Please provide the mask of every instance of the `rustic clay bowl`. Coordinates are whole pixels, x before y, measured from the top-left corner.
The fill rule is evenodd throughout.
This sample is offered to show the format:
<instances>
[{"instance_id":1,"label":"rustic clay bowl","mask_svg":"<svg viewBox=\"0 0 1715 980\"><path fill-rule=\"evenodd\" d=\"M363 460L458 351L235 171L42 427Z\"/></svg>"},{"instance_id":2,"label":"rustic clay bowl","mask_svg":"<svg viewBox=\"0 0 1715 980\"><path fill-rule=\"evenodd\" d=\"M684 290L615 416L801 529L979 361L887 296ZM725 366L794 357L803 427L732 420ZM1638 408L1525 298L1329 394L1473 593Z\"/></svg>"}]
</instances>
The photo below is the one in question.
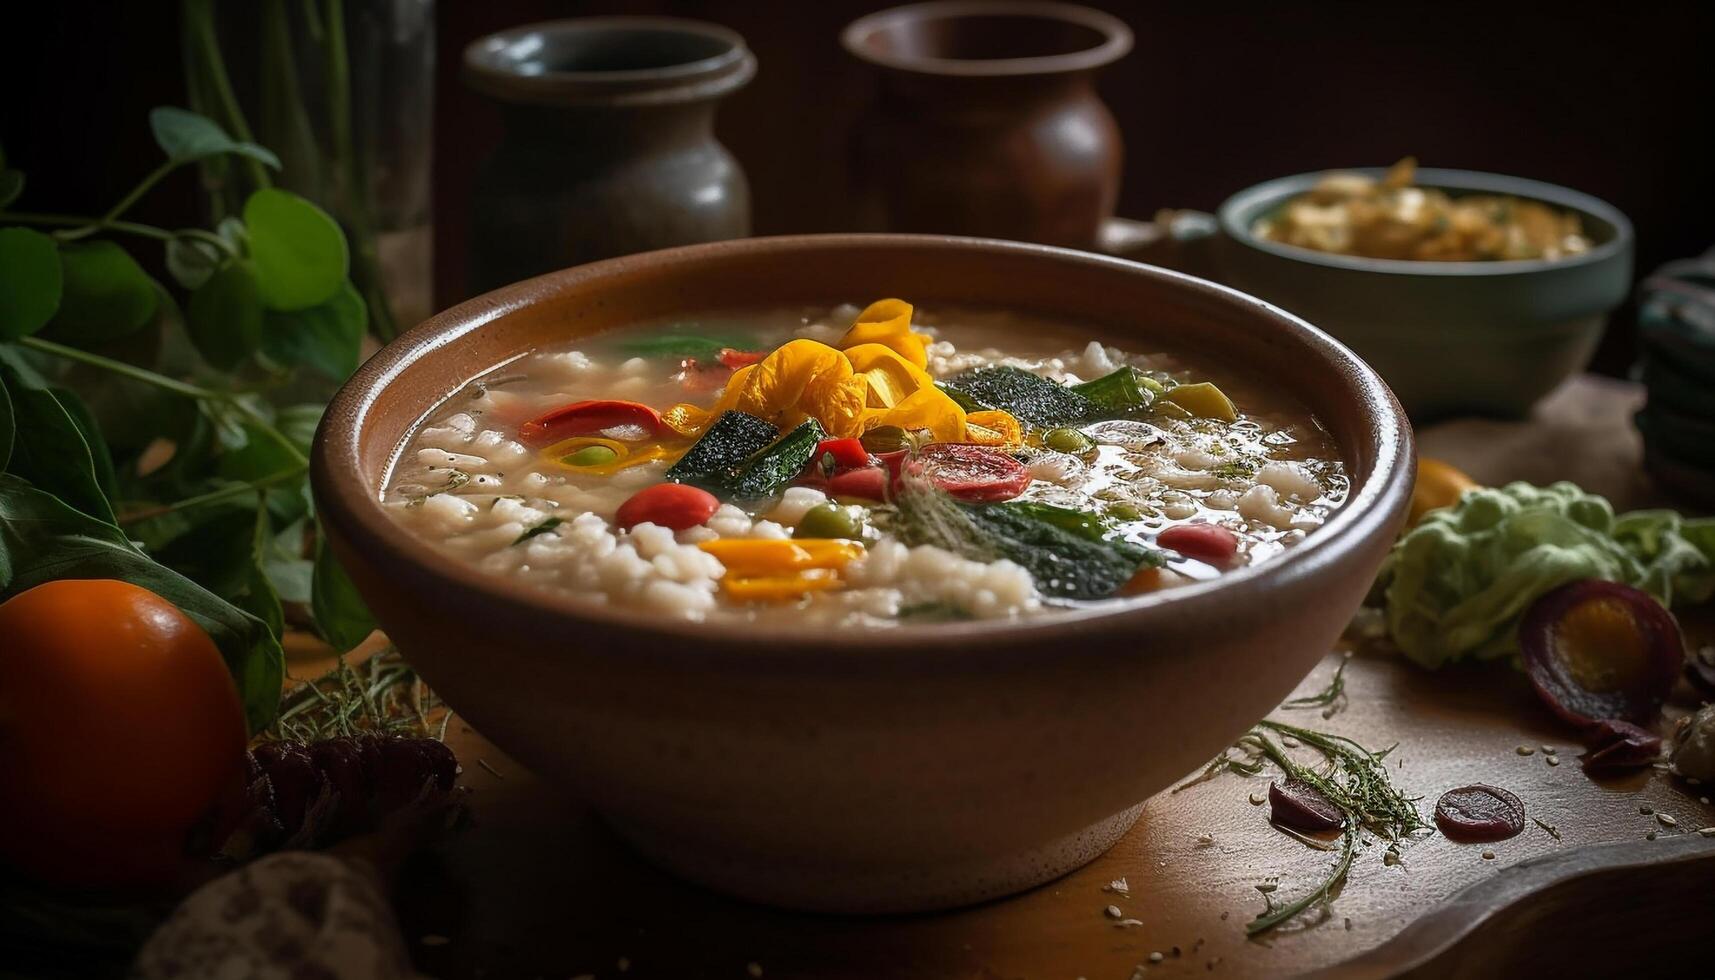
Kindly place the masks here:
<instances>
[{"instance_id":1,"label":"rustic clay bowl","mask_svg":"<svg viewBox=\"0 0 1715 980\"><path fill-rule=\"evenodd\" d=\"M1323 332L1253 298L1185 275L1106 257L1032 245L944 237L838 235L752 239L642 254L553 273L475 299L429 320L370 358L330 405L313 448L313 485L330 542L390 637L460 715L527 766L587 797L645 854L693 881L784 907L885 913L953 906L1018 891L1060 875L1102 853L1136 821L1141 801L1199 766L1279 702L1328 649L1362 598L1406 511L1414 466L1410 428L1398 404L1374 372ZM1349 501L1328 524L1283 558L1211 582L1040 622L985 621L837 632L677 621L532 590L452 560L390 519L378 502L389 468L415 423L469 379L529 349L653 318L767 304L831 303L894 295L922 304L982 304L1100 324L1102 337L1134 349L1195 352L1265 376L1314 410L1337 441L1353 481Z\"/></svg>"}]
</instances>

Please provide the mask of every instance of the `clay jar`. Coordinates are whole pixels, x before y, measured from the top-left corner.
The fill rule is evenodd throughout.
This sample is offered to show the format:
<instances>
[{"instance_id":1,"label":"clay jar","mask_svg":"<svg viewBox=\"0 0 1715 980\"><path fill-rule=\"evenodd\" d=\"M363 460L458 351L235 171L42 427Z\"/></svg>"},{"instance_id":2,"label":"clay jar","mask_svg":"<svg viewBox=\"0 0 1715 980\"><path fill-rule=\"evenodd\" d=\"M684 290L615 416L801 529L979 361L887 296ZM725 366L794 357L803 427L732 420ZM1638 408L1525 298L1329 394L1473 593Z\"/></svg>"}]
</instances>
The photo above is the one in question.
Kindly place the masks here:
<instances>
[{"instance_id":1,"label":"clay jar","mask_svg":"<svg viewBox=\"0 0 1715 980\"><path fill-rule=\"evenodd\" d=\"M887 9L852 22L841 35L845 50L879 70L881 94L856 136L856 180L864 226L886 230L950 233L1040 242L1089 249L1096 247L1102 222L1113 215L1121 174L1122 142L1116 123L1094 90L1093 72L1127 54L1133 41L1129 28L1107 13L1068 4L993 0L948 0Z\"/></svg>"},{"instance_id":2,"label":"clay jar","mask_svg":"<svg viewBox=\"0 0 1715 980\"><path fill-rule=\"evenodd\" d=\"M750 194L743 170L712 133L717 101L745 85L754 75L757 62L740 35L717 25L673 18L599 17L534 24L486 36L467 46L464 57L465 80L473 89L500 102L506 135L478 177L473 199L469 263L471 291L480 292L541 273L611 257L667 247L748 236L750 229Z\"/></svg>"}]
</instances>

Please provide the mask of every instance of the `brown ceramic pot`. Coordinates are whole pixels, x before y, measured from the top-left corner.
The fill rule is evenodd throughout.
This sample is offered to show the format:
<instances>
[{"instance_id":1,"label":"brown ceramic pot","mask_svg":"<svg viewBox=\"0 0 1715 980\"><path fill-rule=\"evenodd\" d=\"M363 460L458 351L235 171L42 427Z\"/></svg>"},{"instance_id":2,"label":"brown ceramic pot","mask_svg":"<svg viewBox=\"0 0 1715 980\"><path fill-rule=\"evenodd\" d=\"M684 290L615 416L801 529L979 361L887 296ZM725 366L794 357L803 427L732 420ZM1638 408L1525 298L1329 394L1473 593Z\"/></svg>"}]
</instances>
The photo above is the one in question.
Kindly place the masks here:
<instances>
[{"instance_id":1,"label":"brown ceramic pot","mask_svg":"<svg viewBox=\"0 0 1715 980\"><path fill-rule=\"evenodd\" d=\"M490 35L471 43L464 55L465 80L472 88L500 102L506 134L479 174L473 195L469 264L471 292L480 292L546 271L615 256L679 245L747 236L750 229L750 196L743 170L712 132L717 101L749 83L757 64L741 36L716 24L662 17L596 17L535 24Z\"/></svg>"},{"instance_id":2,"label":"brown ceramic pot","mask_svg":"<svg viewBox=\"0 0 1715 980\"><path fill-rule=\"evenodd\" d=\"M391 638L459 714L533 770L587 797L648 856L700 883L772 904L828 910L879 912L948 907L1013 892L1057 876L1103 852L1136 818L1140 801L1194 769L1277 704L1327 651L1359 603L1405 515L1413 473L1412 437L1403 413L1379 377L1342 346L1297 318L1222 286L1122 260L1033 245L941 237L844 235L749 239L633 256L554 273L469 301L422 324L368 360L330 405L313 448L313 487L331 545ZM1182 351L1266 376L1315 412L1336 440L1351 477L1351 498L1326 525L1282 558L1208 582L1043 620L966 622L825 633L787 627L684 622L528 588L450 559L394 521L378 502L390 468L417 421L470 378L527 350L655 318L778 304L827 304L882 295L901 295L921 304L976 303L1089 322L1101 338L1133 349Z\"/></svg>"},{"instance_id":3,"label":"brown ceramic pot","mask_svg":"<svg viewBox=\"0 0 1715 980\"><path fill-rule=\"evenodd\" d=\"M841 35L845 50L879 70L880 97L857 132L855 176L866 226L890 230L988 236L1090 249L1096 247L1102 222L1113 215L1121 176L1121 138L1116 123L1094 90L1093 72L1129 52L1132 34L1119 19L1092 9L1060 3L995 0L947 0L887 9L852 22Z\"/></svg>"}]
</instances>

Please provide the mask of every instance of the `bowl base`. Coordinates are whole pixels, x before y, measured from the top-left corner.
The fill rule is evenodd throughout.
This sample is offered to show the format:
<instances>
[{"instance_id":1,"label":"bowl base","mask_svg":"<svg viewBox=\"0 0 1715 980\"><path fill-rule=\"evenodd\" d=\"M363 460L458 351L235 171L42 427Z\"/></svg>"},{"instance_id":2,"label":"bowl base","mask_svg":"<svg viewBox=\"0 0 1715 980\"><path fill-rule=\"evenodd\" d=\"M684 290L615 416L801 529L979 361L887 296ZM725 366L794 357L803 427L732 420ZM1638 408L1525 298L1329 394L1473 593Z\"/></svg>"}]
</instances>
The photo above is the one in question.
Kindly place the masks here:
<instances>
[{"instance_id":1,"label":"bowl base","mask_svg":"<svg viewBox=\"0 0 1715 980\"><path fill-rule=\"evenodd\" d=\"M1022 851L954 862L906 867L864 867L800 858L763 858L731 853L720 846L609 817L608 823L650 861L694 883L747 900L787 909L842 914L889 914L940 910L969 905L1021 892L1071 872L1107 852L1137 821L1144 806L1140 803L1071 834Z\"/></svg>"}]
</instances>

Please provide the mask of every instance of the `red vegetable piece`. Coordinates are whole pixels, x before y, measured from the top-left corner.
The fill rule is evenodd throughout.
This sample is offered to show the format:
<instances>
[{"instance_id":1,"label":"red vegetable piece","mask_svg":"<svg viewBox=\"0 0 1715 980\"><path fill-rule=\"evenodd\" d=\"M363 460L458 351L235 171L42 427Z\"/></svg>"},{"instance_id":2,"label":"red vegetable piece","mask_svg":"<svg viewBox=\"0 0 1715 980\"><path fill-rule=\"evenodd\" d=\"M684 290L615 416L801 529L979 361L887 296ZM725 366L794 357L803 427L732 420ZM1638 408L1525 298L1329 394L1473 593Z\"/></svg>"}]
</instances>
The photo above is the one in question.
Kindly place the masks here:
<instances>
[{"instance_id":1,"label":"red vegetable piece","mask_svg":"<svg viewBox=\"0 0 1715 980\"><path fill-rule=\"evenodd\" d=\"M1654 733L1631 723L1615 719L1607 719L1597 723L1587 734L1589 749L1583 757L1583 768L1590 773L1612 773L1645 767L1655 762L1660 756L1662 739Z\"/></svg>"},{"instance_id":2,"label":"red vegetable piece","mask_svg":"<svg viewBox=\"0 0 1715 980\"><path fill-rule=\"evenodd\" d=\"M890 482L890 472L882 466L869 466L836 473L824 482L825 492L831 496L881 501L887 499Z\"/></svg>"},{"instance_id":3,"label":"red vegetable piece","mask_svg":"<svg viewBox=\"0 0 1715 980\"><path fill-rule=\"evenodd\" d=\"M1237 556L1238 542L1236 535L1225 527L1209 523L1193 523L1170 527L1157 534L1156 542L1160 547L1174 551L1185 557L1219 568L1229 567Z\"/></svg>"},{"instance_id":4,"label":"red vegetable piece","mask_svg":"<svg viewBox=\"0 0 1715 980\"><path fill-rule=\"evenodd\" d=\"M933 443L920 449L902 465L912 472L925 474L937 486L959 500L972 503L1003 502L1017 496L1029 486L1031 479L1029 472L1021 463L1003 450L973 444Z\"/></svg>"},{"instance_id":5,"label":"red vegetable piece","mask_svg":"<svg viewBox=\"0 0 1715 980\"><path fill-rule=\"evenodd\" d=\"M1450 839L1463 842L1499 841L1513 837L1524 829L1525 807L1513 793L1499 787L1483 784L1474 784L1449 791L1441 796L1436 805L1436 822L1442 833Z\"/></svg>"},{"instance_id":6,"label":"red vegetable piece","mask_svg":"<svg viewBox=\"0 0 1715 980\"><path fill-rule=\"evenodd\" d=\"M643 429L648 436L659 435L664 425L658 412L649 406L639 403L620 400L585 400L558 407L521 424L519 428L519 439L531 445L544 445L574 436L592 434L619 427L634 426Z\"/></svg>"},{"instance_id":7,"label":"red vegetable piece","mask_svg":"<svg viewBox=\"0 0 1715 980\"><path fill-rule=\"evenodd\" d=\"M724 366L730 369L736 369L758 363L767 356L767 352L755 351L741 351L731 348L723 348L718 355L719 362Z\"/></svg>"},{"instance_id":8,"label":"red vegetable piece","mask_svg":"<svg viewBox=\"0 0 1715 980\"><path fill-rule=\"evenodd\" d=\"M860 440L856 438L825 439L818 443L812 459L817 466L827 455L832 457L836 471L870 466L870 456Z\"/></svg>"},{"instance_id":9,"label":"red vegetable piece","mask_svg":"<svg viewBox=\"0 0 1715 980\"><path fill-rule=\"evenodd\" d=\"M317 768L302 743L285 741L264 741L253 747L251 753L261 771L267 778L272 789L275 816L289 838L301 833L312 805L321 794L325 778Z\"/></svg>"},{"instance_id":10,"label":"red vegetable piece","mask_svg":"<svg viewBox=\"0 0 1715 980\"><path fill-rule=\"evenodd\" d=\"M1671 690L1684 658L1682 639L1673 617L1651 595L1622 584L1595 580L1584 580L1567 584L1541 597L1525 612L1518 634L1526 670L1536 691L1553 712L1580 728L1608 718L1644 723L1654 718Z\"/></svg>"},{"instance_id":11,"label":"red vegetable piece","mask_svg":"<svg viewBox=\"0 0 1715 980\"><path fill-rule=\"evenodd\" d=\"M649 523L679 531L705 523L720 506L719 499L706 491L689 485L673 483L662 483L641 490L623 503L616 512L616 521L622 529L629 530L641 523Z\"/></svg>"},{"instance_id":12,"label":"red vegetable piece","mask_svg":"<svg viewBox=\"0 0 1715 980\"><path fill-rule=\"evenodd\" d=\"M1315 832L1339 829L1345 822L1344 813L1317 788L1300 780L1290 778L1282 782L1271 782L1269 792L1271 819L1275 822L1301 830Z\"/></svg>"}]
</instances>

